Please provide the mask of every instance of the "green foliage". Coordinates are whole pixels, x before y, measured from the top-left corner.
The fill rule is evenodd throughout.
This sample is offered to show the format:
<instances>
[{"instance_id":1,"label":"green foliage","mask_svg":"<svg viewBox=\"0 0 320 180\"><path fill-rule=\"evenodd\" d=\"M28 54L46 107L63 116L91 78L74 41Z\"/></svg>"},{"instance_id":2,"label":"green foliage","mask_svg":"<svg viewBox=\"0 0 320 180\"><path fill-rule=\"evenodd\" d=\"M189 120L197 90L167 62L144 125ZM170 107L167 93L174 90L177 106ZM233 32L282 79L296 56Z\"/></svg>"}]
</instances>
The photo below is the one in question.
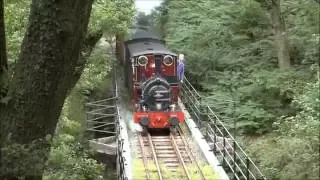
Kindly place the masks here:
<instances>
[{"instance_id":1,"label":"green foliage","mask_svg":"<svg viewBox=\"0 0 320 180\"><path fill-rule=\"evenodd\" d=\"M292 52L295 57L294 58L295 63L300 64L311 64L316 63L320 60L318 58L320 55L319 45L320 31L319 27L320 17L319 2L312 0L299 0L295 1L288 1L283 3L283 6L287 29L292 46Z\"/></svg>"},{"instance_id":2,"label":"green foliage","mask_svg":"<svg viewBox=\"0 0 320 180\"><path fill-rule=\"evenodd\" d=\"M231 117L229 118L237 117L239 128L242 132L250 133L255 132L264 132L267 125L272 123L274 116L264 109L260 103L251 98L251 94L263 95L262 91L266 90L254 84L252 74L261 71L262 65L266 70L276 66L276 62L270 50L271 44L268 36L270 30L269 26L267 13L261 8L259 4L253 1L241 1L237 3L217 1L204 1L183 3L175 1L169 4L169 18L167 34L167 41L169 46L176 51L185 53L187 58L186 63L188 67L192 67L193 71L186 71L192 82L202 82L194 85L208 92L209 97L220 103L209 102L209 104L221 104L212 108L221 110L221 115ZM228 103L223 102L226 97L231 101L235 101L235 109L230 111L226 106L233 106Z\"/></svg>"},{"instance_id":3,"label":"green foliage","mask_svg":"<svg viewBox=\"0 0 320 180\"><path fill-rule=\"evenodd\" d=\"M45 167L46 158L45 158L48 151L49 139L46 140L38 140L31 143L22 145L20 144L8 144L3 148L1 148L1 161L0 176L5 175L14 175L22 178L29 175L36 175L42 172Z\"/></svg>"},{"instance_id":4,"label":"green foliage","mask_svg":"<svg viewBox=\"0 0 320 180\"><path fill-rule=\"evenodd\" d=\"M134 16L135 11L134 7L134 3L133 0L119 0L115 1L111 0L96 0L93 6L93 10L91 16L90 23L89 28L90 26L90 31L102 30L107 35L113 35L117 33L124 34L127 32L130 26Z\"/></svg>"},{"instance_id":5,"label":"green foliage","mask_svg":"<svg viewBox=\"0 0 320 180\"><path fill-rule=\"evenodd\" d=\"M216 0L199 0L195 1L168 1L160 7L169 11L161 16L167 20L159 27L166 27L163 32L170 49L178 53L184 53L186 58L186 75L192 83L205 97L204 102L212 107L231 130L236 120L237 134L249 137L263 136L263 138L255 140L250 148L264 171L270 178L289 179L296 179L315 178L319 176L319 172L315 167L319 167L318 160L319 145L318 140L319 120L319 81L319 63L318 59L320 55L319 42L319 2L310 0L286 1L281 1L281 7L290 44L290 52L292 68L285 70L278 69L277 58L277 49L275 49L269 5L267 1L249 0L232 1Z\"/></svg>"},{"instance_id":6,"label":"green foliage","mask_svg":"<svg viewBox=\"0 0 320 180\"><path fill-rule=\"evenodd\" d=\"M49 161L48 162L48 166L50 167L44 177L44 179L50 180L50 179L54 180L59 179L63 180L64 179L84 179L82 180L89 179L102 179L103 165L99 164L88 156L88 152L83 151L79 145L74 141L67 141L63 135L55 140L61 144L55 144L56 147L52 149Z\"/></svg>"},{"instance_id":7,"label":"green foliage","mask_svg":"<svg viewBox=\"0 0 320 180\"><path fill-rule=\"evenodd\" d=\"M94 89L104 84L106 84L106 76L110 73L111 69L111 65L113 58L112 54L109 53L112 52L112 51L110 47L105 47L108 46L105 42L101 41L97 43L99 47L94 49L92 53L89 58L85 68L76 87L79 91L79 93L81 93L88 96L94 91Z\"/></svg>"},{"instance_id":8,"label":"green foliage","mask_svg":"<svg viewBox=\"0 0 320 180\"><path fill-rule=\"evenodd\" d=\"M138 14L136 18L137 20L137 22L136 22L138 26L141 26L146 27L150 26L150 16L147 15L143 12L138 12Z\"/></svg>"},{"instance_id":9,"label":"green foliage","mask_svg":"<svg viewBox=\"0 0 320 180\"><path fill-rule=\"evenodd\" d=\"M31 3L31 0L27 0L22 2L15 0L4 0L4 14L6 41L6 46L8 62L8 70L0 76L0 98L4 102L0 102L1 103L7 103L7 99L3 98L6 96L9 86L10 79L13 73L12 70L18 58L20 51L20 46L22 42L27 26L28 19L29 13L29 7Z\"/></svg>"},{"instance_id":10,"label":"green foliage","mask_svg":"<svg viewBox=\"0 0 320 180\"><path fill-rule=\"evenodd\" d=\"M150 16L150 23L153 28L154 29L158 31L162 36L163 37L165 37L165 33L164 32L166 28L166 24L168 21L168 6L169 0L163 0L160 6L155 8L151 13Z\"/></svg>"},{"instance_id":11,"label":"green foliage","mask_svg":"<svg viewBox=\"0 0 320 180\"><path fill-rule=\"evenodd\" d=\"M4 1L5 19L6 35L7 49L8 59L9 65L17 61L20 50L20 46L24 36L27 26L28 18L30 7L31 2L30 0L22 1L24 2L13 0L6 0Z\"/></svg>"},{"instance_id":12,"label":"green foliage","mask_svg":"<svg viewBox=\"0 0 320 180\"><path fill-rule=\"evenodd\" d=\"M103 172L103 165L99 164L96 160L91 159L89 155L92 153L87 150L88 148L84 142L85 139L83 135L85 127L84 110L83 105L85 96L80 93L77 93L78 89L74 89L69 96L64 104L63 111L60 118L53 141L51 150L48 162L48 167L45 172L44 179L48 180L59 179L99 179ZM71 114L76 110L78 117ZM76 118L73 120L69 118Z\"/></svg>"},{"instance_id":13,"label":"green foliage","mask_svg":"<svg viewBox=\"0 0 320 180\"><path fill-rule=\"evenodd\" d=\"M249 146L251 153L260 163L269 179L317 179L319 176L319 168L320 164L319 149L320 145L319 141L320 121L319 123L320 112L319 105L320 101L319 96L319 79L317 82L307 83L305 88L303 90L302 94L294 98L294 102L298 107L302 109L297 115L288 117L282 117L280 121L274 124L276 130L267 136L256 141Z\"/></svg>"},{"instance_id":14,"label":"green foliage","mask_svg":"<svg viewBox=\"0 0 320 180\"><path fill-rule=\"evenodd\" d=\"M276 52L273 45L272 27L269 16L269 12L257 2L252 0L243 0L238 2L224 1L204 1L171 1L168 5L169 11L166 35L166 40L172 50L186 54L187 75L197 88L206 92L207 102L223 116L226 122L231 124L236 119L240 133L250 134L267 132L271 130L271 125L278 117L292 114L297 110L291 105L293 89L299 89L302 82L309 79L315 71L308 69L316 63L315 58L320 54L314 47L320 43L307 35L300 37L301 33L306 33L303 27L293 26L289 28L290 39L296 38L293 47L306 43L310 46L303 51L299 48L292 48L292 54L299 54L299 56L292 55L293 60L298 65L291 70L283 71L276 69L277 65ZM314 14L317 10L313 9L312 13L304 14L300 19L308 17L315 20ZM302 11L310 11L303 8L311 8L312 1L310 5L299 7ZM297 8L296 4L284 4L292 9ZM314 27L314 23L306 22L307 27ZM302 32L292 34L293 30ZM225 100L234 101L233 104ZM293 19L288 18L291 24ZM192 66L192 71L187 68Z\"/></svg>"}]
</instances>

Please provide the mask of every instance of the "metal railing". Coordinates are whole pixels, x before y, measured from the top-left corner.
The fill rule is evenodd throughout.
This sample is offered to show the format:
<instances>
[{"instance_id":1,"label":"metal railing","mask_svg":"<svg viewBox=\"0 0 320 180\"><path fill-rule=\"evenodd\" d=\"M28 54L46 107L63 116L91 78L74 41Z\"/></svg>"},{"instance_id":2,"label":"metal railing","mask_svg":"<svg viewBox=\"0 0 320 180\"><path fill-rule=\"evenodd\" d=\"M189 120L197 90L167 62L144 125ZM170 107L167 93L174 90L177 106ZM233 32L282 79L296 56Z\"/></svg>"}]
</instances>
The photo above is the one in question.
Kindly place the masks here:
<instances>
[{"instance_id":1,"label":"metal railing","mask_svg":"<svg viewBox=\"0 0 320 180\"><path fill-rule=\"evenodd\" d=\"M112 98L105 99L87 103L86 105L87 111L86 113L87 117L86 124L87 122L87 131L95 133L96 138L112 136L112 135L116 135L116 118L118 115L116 111L116 104L115 106L113 102L115 98L116 97L112 97Z\"/></svg>"},{"instance_id":2,"label":"metal railing","mask_svg":"<svg viewBox=\"0 0 320 180\"><path fill-rule=\"evenodd\" d=\"M118 97L115 90L113 93L110 98L99 100L92 102L86 103L87 113L86 111L87 119L87 131L92 132L94 132L96 136L102 137L115 136L117 132L116 131L116 127L118 119L118 114L116 102ZM112 83L114 87L112 88L115 88L116 83L115 76L112 81Z\"/></svg>"},{"instance_id":3,"label":"metal railing","mask_svg":"<svg viewBox=\"0 0 320 180\"><path fill-rule=\"evenodd\" d=\"M199 128L204 129L205 135L207 141L211 147L213 152L227 173L228 173L229 177L237 180L241 180L243 179L248 180L250 179L255 180L266 179L259 169L241 147L228 130L224 124L210 107L202 102L203 97L198 93L186 78L185 81L181 86L181 99L184 104Z\"/></svg>"},{"instance_id":4,"label":"metal railing","mask_svg":"<svg viewBox=\"0 0 320 180\"><path fill-rule=\"evenodd\" d=\"M119 124L120 116L118 116L117 127L117 139L116 137L117 149L116 153L117 155L117 179L120 180L128 180L127 176L126 178L125 166L126 160L122 153L123 153L124 149L123 148L124 140L119 136L121 128L121 126ZM118 113L119 113L119 109L117 108Z\"/></svg>"},{"instance_id":5,"label":"metal railing","mask_svg":"<svg viewBox=\"0 0 320 180\"><path fill-rule=\"evenodd\" d=\"M123 155L124 150L123 147L124 142L120 135L121 127L119 124L120 118L118 103L118 97L119 99L118 91L117 78L116 80L117 74L115 66L115 62L113 63L112 86L113 86L112 97L105 99L92 102L86 103L87 113L86 111L87 118L86 123L87 121L87 131L94 133L99 138L101 137L116 136L116 142L117 146L116 155L116 159L117 179L122 180L129 180L126 176L125 169L125 165L126 161Z\"/></svg>"},{"instance_id":6,"label":"metal railing","mask_svg":"<svg viewBox=\"0 0 320 180\"><path fill-rule=\"evenodd\" d=\"M116 121L116 134L117 152L116 150L117 158L117 179L120 180L128 180L128 177L126 177L125 166L126 160L124 156L123 157L123 152L125 151L123 148L124 143L124 139L120 136L121 128L122 128L120 125L120 114L118 104L119 94L119 90L117 82L117 76L116 65L116 61L112 63L113 76L112 80L113 86L113 94L115 98L114 101L115 106L116 104L116 110L118 115Z\"/></svg>"}]
</instances>

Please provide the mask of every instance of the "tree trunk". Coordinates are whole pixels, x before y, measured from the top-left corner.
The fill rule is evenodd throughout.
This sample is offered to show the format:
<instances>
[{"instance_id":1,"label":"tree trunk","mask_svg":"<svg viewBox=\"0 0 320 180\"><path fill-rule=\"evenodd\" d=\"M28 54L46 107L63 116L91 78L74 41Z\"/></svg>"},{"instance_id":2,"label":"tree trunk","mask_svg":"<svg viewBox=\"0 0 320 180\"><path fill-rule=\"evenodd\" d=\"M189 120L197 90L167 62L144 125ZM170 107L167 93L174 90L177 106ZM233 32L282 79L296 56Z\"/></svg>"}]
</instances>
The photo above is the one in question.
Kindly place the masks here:
<instances>
[{"instance_id":1,"label":"tree trunk","mask_svg":"<svg viewBox=\"0 0 320 180\"><path fill-rule=\"evenodd\" d=\"M124 63L124 35L119 33L120 34L116 34L116 49L115 47L116 52L116 56L118 61L120 61L120 64L123 65Z\"/></svg>"},{"instance_id":2,"label":"tree trunk","mask_svg":"<svg viewBox=\"0 0 320 180\"><path fill-rule=\"evenodd\" d=\"M98 41L100 40L103 35L102 31L100 29L99 31L93 32L87 35L83 42L80 54L80 56L77 62L70 85L70 88L73 88L76 84L80 78L81 75L84 69L88 59L89 58L91 54L93 49Z\"/></svg>"},{"instance_id":3,"label":"tree trunk","mask_svg":"<svg viewBox=\"0 0 320 180\"><path fill-rule=\"evenodd\" d=\"M8 143L30 144L32 141L46 137L46 135L53 135L55 130L62 107L68 91L73 84L75 71L84 39L86 34L89 19L93 0L32 0L31 8L28 27L21 46L21 51L18 62L15 69L15 75L9 87L8 96L11 98L6 106L0 104L1 134L1 145ZM42 176L41 172L35 176Z\"/></svg>"},{"instance_id":4,"label":"tree trunk","mask_svg":"<svg viewBox=\"0 0 320 180\"><path fill-rule=\"evenodd\" d=\"M4 16L4 4L3 0L0 0L0 100L3 95L4 95L3 92L4 85L6 80L4 79L8 76L6 74L7 72L8 66L7 62L6 43L5 29Z\"/></svg>"},{"instance_id":5,"label":"tree trunk","mask_svg":"<svg viewBox=\"0 0 320 180\"><path fill-rule=\"evenodd\" d=\"M272 0L271 9L271 15L274 33L275 40L275 44L277 48L278 53L278 60L279 68L282 69L288 68L291 66L290 63L289 45L285 27L285 23L282 17L281 18L280 0Z\"/></svg>"}]
</instances>

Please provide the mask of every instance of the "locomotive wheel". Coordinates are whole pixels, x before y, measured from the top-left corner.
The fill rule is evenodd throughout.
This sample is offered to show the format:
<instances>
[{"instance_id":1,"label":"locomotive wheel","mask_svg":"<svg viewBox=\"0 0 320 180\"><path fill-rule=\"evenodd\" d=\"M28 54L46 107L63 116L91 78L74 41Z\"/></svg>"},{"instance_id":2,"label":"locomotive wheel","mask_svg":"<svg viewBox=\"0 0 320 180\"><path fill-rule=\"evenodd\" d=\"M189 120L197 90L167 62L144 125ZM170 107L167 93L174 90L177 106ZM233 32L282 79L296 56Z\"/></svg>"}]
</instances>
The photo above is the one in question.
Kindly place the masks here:
<instances>
[{"instance_id":1,"label":"locomotive wheel","mask_svg":"<svg viewBox=\"0 0 320 180\"><path fill-rule=\"evenodd\" d=\"M143 135L141 136L146 136L148 134L148 130L147 127L141 127L143 128L141 134Z\"/></svg>"},{"instance_id":2,"label":"locomotive wheel","mask_svg":"<svg viewBox=\"0 0 320 180\"><path fill-rule=\"evenodd\" d=\"M171 127L170 128L170 132L174 135L178 135L178 128L177 130L178 126L173 126Z\"/></svg>"}]
</instances>

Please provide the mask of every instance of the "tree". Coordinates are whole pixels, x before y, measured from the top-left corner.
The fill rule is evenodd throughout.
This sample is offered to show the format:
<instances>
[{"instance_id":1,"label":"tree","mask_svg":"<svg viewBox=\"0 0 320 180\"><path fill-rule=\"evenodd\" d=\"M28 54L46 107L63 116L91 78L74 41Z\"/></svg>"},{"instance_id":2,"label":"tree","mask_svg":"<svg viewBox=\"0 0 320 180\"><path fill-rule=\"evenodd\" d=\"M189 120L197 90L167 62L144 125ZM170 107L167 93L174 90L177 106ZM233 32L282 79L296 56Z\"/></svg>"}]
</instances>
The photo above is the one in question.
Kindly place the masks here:
<instances>
[{"instance_id":1,"label":"tree","mask_svg":"<svg viewBox=\"0 0 320 180\"><path fill-rule=\"evenodd\" d=\"M116 34L116 49L115 47L116 52L116 56L118 61L120 61L121 64L124 64L124 59L125 61L124 56L124 36L121 34Z\"/></svg>"},{"instance_id":2,"label":"tree","mask_svg":"<svg viewBox=\"0 0 320 180\"><path fill-rule=\"evenodd\" d=\"M88 40L93 38L85 39L93 0L84 0L80 1L74 0L63 1L47 0L33 0L30 13L28 27L21 46L21 51L12 81L9 85L6 104L0 104L1 134L1 145L8 147L14 143L29 145L38 140L43 139L54 133L63 104L68 92L75 83L80 75L77 75L77 69L81 63L82 58L85 57L85 53L79 53L89 45L96 44ZM42 171L27 175L32 179L41 179ZM44 156L47 156L48 148L37 146L35 151L45 151ZM12 175L4 174L2 178L15 179ZM13 165L18 162L12 161ZM35 162L40 164L43 162Z\"/></svg>"},{"instance_id":3,"label":"tree","mask_svg":"<svg viewBox=\"0 0 320 180\"><path fill-rule=\"evenodd\" d=\"M272 0L271 9L271 15L273 26L275 37L276 45L278 49L278 60L279 68L283 69L286 68L290 67L290 60L289 47L288 40L286 32L285 23L281 15L280 0Z\"/></svg>"},{"instance_id":4,"label":"tree","mask_svg":"<svg viewBox=\"0 0 320 180\"><path fill-rule=\"evenodd\" d=\"M0 0L0 100L3 95L3 91L6 73L8 67L7 63L6 46L5 26L4 19L4 4L3 0Z\"/></svg>"},{"instance_id":5,"label":"tree","mask_svg":"<svg viewBox=\"0 0 320 180\"><path fill-rule=\"evenodd\" d=\"M113 44L111 41L115 40L116 45L115 50L116 48L116 54L117 58L122 59L123 53L123 45L124 38L127 32L131 25L133 18L135 14L134 1L132 0L119 0L115 1L109 0L103 0L99 1L93 6L94 10L92 14L90 24L92 29L100 28L102 29L109 43Z\"/></svg>"},{"instance_id":6,"label":"tree","mask_svg":"<svg viewBox=\"0 0 320 180\"><path fill-rule=\"evenodd\" d=\"M200 0L200 2L192 1L169 1L168 21L166 27L165 35L167 44L172 51L185 53L186 59L186 75L189 80L204 97L202 103L208 103L215 112L231 131L236 120L237 135L243 137L240 143L252 144L253 149L251 157L255 157L261 166L262 171L268 179L316 179L319 175L319 112L319 106L315 107L319 102L319 73L319 48L314 48L319 46L319 4L312 0L295 0L281 1L281 13L279 1L263 0L242 0L236 1L214 0ZM296 66L291 66L287 57L286 44L278 44L277 37L280 42L286 42L290 38L290 44L296 47Z\"/></svg>"},{"instance_id":7,"label":"tree","mask_svg":"<svg viewBox=\"0 0 320 180\"><path fill-rule=\"evenodd\" d=\"M158 31L164 40L165 38L166 23L168 22L168 6L169 2L168 0L164 0L160 5L153 10L149 16L150 16L150 23L153 29Z\"/></svg>"},{"instance_id":8,"label":"tree","mask_svg":"<svg viewBox=\"0 0 320 180\"><path fill-rule=\"evenodd\" d=\"M277 50L278 61L278 65L280 69L283 69L288 68L291 66L290 61L290 51L287 34L286 31L285 22L282 16L280 4L280 0L256 0L259 2L265 7L269 10L271 18L272 26L273 29L275 46Z\"/></svg>"},{"instance_id":9,"label":"tree","mask_svg":"<svg viewBox=\"0 0 320 180\"><path fill-rule=\"evenodd\" d=\"M136 17L137 21L137 26L148 27L150 27L150 16L145 14L144 12L138 12L137 19Z\"/></svg>"}]
</instances>

